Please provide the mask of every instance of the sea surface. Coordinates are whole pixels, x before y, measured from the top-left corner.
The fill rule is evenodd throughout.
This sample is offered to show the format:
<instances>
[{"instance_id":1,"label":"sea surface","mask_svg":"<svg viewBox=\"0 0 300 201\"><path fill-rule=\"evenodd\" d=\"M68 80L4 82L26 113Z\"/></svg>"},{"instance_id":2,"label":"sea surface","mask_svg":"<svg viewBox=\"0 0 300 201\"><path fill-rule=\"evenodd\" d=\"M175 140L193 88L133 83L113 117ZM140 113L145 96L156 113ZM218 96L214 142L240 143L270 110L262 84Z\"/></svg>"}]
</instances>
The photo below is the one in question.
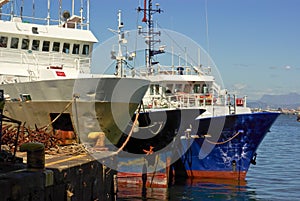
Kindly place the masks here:
<instances>
[{"instance_id":1,"label":"sea surface","mask_svg":"<svg viewBox=\"0 0 300 201\"><path fill-rule=\"evenodd\" d=\"M286 200L291 201L296 200L300 200L300 122L296 122L296 115L280 115L271 128L257 151L256 165L251 165L245 181L211 180L190 180L184 181L178 184L175 184L168 188L149 188L144 192L140 189L135 187L129 186L124 190L117 194L117 200L126 200L130 201L139 200L168 200L173 201L180 200L187 201L210 200L216 200L220 201L227 200L234 200L238 201L247 200L255 201L258 200L265 201L269 200L271 201L275 200L282 201Z\"/></svg>"}]
</instances>

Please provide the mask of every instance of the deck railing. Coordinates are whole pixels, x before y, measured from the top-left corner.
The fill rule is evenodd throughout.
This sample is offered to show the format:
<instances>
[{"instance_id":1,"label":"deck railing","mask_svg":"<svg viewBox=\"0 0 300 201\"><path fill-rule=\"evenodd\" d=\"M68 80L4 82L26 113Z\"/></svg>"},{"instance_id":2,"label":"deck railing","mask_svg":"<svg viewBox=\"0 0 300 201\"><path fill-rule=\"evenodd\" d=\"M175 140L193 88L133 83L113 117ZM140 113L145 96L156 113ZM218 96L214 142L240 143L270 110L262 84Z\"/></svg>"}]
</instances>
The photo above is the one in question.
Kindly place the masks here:
<instances>
[{"instance_id":1,"label":"deck railing","mask_svg":"<svg viewBox=\"0 0 300 201\"><path fill-rule=\"evenodd\" d=\"M152 108L182 108L195 107L216 106L229 106L233 111L235 107L246 107L246 96L242 98L234 98L232 99L233 101L230 100L230 96L229 95L224 97L215 97L211 94L196 94L182 93L178 93L176 94L168 95L164 97L152 96L150 97L151 101L148 103L150 104L145 107Z\"/></svg>"}]
</instances>

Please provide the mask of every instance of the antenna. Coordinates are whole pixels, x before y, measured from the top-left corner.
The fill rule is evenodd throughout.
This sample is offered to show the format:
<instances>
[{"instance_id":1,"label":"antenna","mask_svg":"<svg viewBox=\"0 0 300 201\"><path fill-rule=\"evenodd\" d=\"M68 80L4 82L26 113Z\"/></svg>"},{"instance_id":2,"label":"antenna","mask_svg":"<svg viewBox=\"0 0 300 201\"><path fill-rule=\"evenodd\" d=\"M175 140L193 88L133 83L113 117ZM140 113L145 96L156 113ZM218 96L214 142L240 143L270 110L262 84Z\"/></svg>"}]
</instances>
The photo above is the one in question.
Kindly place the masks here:
<instances>
[{"instance_id":1,"label":"antenna","mask_svg":"<svg viewBox=\"0 0 300 201\"><path fill-rule=\"evenodd\" d=\"M122 45L126 43L127 43L127 41L124 37L125 34L123 30L124 25L121 19L121 15L122 13L120 9L118 12L118 28L117 30L109 29L111 32L118 34L118 51L117 56L115 51L111 51L111 58L117 61L116 68L116 70L114 74L117 76L123 77L124 75L123 62L125 61L125 57L123 56L122 49Z\"/></svg>"},{"instance_id":2,"label":"antenna","mask_svg":"<svg viewBox=\"0 0 300 201\"><path fill-rule=\"evenodd\" d=\"M138 28L138 33L141 34L145 34L146 41L145 41L148 46L148 48L146 51L146 64L148 71L148 73L152 73L153 70L151 66L159 63L157 62L152 61L154 56L158 54L164 53L164 49L154 50L154 45L162 41L158 40L154 40L155 36L160 35L161 35L160 31L156 32L154 30L154 24L152 18L154 13L160 13L163 11L159 8L159 4L156 4L156 9L152 9L152 0L148 0L148 9L146 0L144 0L144 8L138 7L137 10L139 12L143 11L144 13L144 17L142 21L143 22L147 23L148 27L147 26L147 31L142 31L141 27ZM146 17L148 13L148 20Z\"/></svg>"},{"instance_id":3,"label":"antenna","mask_svg":"<svg viewBox=\"0 0 300 201\"><path fill-rule=\"evenodd\" d=\"M72 0L72 16L74 16L74 12L75 8L74 0Z\"/></svg>"},{"instance_id":4,"label":"antenna","mask_svg":"<svg viewBox=\"0 0 300 201\"><path fill-rule=\"evenodd\" d=\"M61 25L61 19L62 13L61 15L62 11L62 0L59 0L59 25Z\"/></svg>"},{"instance_id":5,"label":"antenna","mask_svg":"<svg viewBox=\"0 0 300 201\"><path fill-rule=\"evenodd\" d=\"M14 2L15 4L14 0L12 0L11 3L11 22L13 20L14 14Z\"/></svg>"},{"instance_id":6,"label":"antenna","mask_svg":"<svg viewBox=\"0 0 300 201\"><path fill-rule=\"evenodd\" d=\"M83 28L82 22L83 20L83 0L81 0L81 4L80 13L81 24L80 22L81 28L82 30Z\"/></svg>"},{"instance_id":7,"label":"antenna","mask_svg":"<svg viewBox=\"0 0 300 201\"><path fill-rule=\"evenodd\" d=\"M23 12L24 4L24 0L22 0L20 11L20 16L22 20Z\"/></svg>"},{"instance_id":8,"label":"antenna","mask_svg":"<svg viewBox=\"0 0 300 201\"><path fill-rule=\"evenodd\" d=\"M48 3L47 8L47 25L50 25L50 0L48 0L48 1L47 5Z\"/></svg>"},{"instance_id":9,"label":"antenna","mask_svg":"<svg viewBox=\"0 0 300 201\"><path fill-rule=\"evenodd\" d=\"M35 13L35 0L33 0L32 5L32 15L34 21Z\"/></svg>"},{"instance_id":10,"label":"antenna","mask_svg":"<svg viewBox=\"0 0 300 201\"><path fill-rule=\"evenodd\" d=\"M87 30L89 30L90 18L90 0L87 0Z\"/></svg>"}]
</instances>

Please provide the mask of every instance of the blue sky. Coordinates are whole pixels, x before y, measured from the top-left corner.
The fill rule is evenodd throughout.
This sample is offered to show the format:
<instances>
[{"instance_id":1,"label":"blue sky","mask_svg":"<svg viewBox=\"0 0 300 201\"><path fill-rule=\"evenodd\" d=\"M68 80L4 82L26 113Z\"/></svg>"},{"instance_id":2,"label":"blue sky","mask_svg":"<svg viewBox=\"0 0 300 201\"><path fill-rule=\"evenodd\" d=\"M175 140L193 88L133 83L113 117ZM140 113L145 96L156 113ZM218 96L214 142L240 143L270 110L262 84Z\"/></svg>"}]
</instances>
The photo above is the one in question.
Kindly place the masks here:
<instances>
[{"instance_id":1,"label":"blue sky","mask_svg":"<svg viewBox=\"0 0 300 201\"><path fill-rule=\"evenodd\" d=\"M258 99L264 94L287 94L291 92L300 93L300 11L300 0L159 0L153 0L153 4L159 3L164 12L154 17L162 28L169 29L182 33L196 42L209 52L218 68L226 88L232 91L235 91L241 95L248 95L248 99ZM141 25L142 13L138 16L136 9L138 5L143 6L143 0L91 0L91 29L99 40L99 44L114 36L107 28L116 28L118 10L121 9L123 14L123 20L128 30L132 30ZM36 5L36 13L43 12L43 16L46 16L46 12L42 10L43 7L47 8L47 0L39 1L35 0L36 4L41 3L44 5ZM206 33L205 6L207 4L208 28L208 41ZM66 0L62 0L64 3L63 10L71 8L66 6ZM52 1L53 6L57 1ZM74 8L78 11L79 7Z\"/></svg>"},{"instance_id":2,"label":"blue sky","mask_svg":"<svg viewBox=\"0 0 300 201\"><path fill-rule=\"evenodd\" d=\"M155 15L155 18L163 28L175 30L189 37L198 43L209 52L220 72L226 88L236 91L242 95L248 95L248 99L258 99L264 94L286 94L292 92L300 93L300 0L207 0L208 32L208 41L206 35L205 0L159 0L160 6L164 11L161 15ZM123 21L128 29L134 29L137 24L137 20L141 21L142 15L137 19L136 7L144 2L140 0L102 0L100 1L92 1L91 17L92 21L91 28L95 33L98 39L103 42L114 35L106 29L109 27L115 28L117 19L116 15L119 8L123 13ZM153 1L154 4L159 1Z\"/></svg>"}]
</instances>

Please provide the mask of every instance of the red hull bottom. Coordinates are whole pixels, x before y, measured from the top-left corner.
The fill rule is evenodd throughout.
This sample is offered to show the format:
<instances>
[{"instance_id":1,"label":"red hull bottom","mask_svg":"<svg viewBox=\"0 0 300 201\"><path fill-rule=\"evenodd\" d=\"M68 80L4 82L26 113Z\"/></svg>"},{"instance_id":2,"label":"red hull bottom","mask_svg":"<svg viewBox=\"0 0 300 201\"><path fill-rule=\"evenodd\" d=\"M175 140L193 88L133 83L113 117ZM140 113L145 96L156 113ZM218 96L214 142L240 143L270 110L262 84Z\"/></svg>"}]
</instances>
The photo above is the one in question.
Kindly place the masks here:
<instances>
[{"instance_id":1,"label":"red hull bottom","mask_svg":"<svg viewBox=\"0 0 300 201\"><path fill-rule=\"evenodd\" d=\"M187 172L188 177L195 178L204 178L219 179L223 179L240 180L244 180L246 177L246 171L237 172L237 171L200 171L192 170L194 171L189 170L185 171Z\"/></svg>"}]
</instances>

